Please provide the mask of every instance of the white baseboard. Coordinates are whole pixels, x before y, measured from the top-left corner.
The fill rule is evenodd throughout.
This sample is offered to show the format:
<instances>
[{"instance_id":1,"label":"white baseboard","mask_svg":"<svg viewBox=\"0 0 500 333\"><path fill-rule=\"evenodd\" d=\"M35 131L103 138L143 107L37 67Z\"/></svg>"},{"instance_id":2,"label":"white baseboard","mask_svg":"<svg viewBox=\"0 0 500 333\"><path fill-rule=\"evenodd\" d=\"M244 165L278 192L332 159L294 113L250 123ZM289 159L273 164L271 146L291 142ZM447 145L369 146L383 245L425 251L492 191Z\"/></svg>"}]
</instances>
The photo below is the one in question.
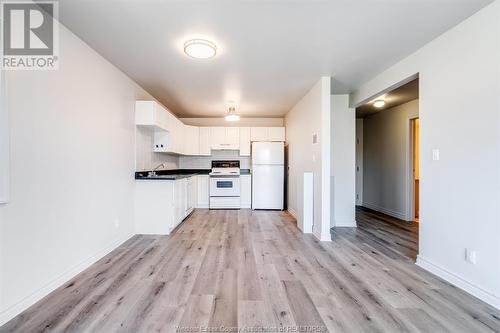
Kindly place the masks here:
<instances>
[{"instance_id":1,"label":"white baseboard","mask_svg":"<svg viewBox=\"0 0 500 333\"><path fill-rule=\"evenodd\" d=\"M356 220L333 220L334 227L357 227L357 225Z\"/></svg>"},{"instance_id":2,"label":"white baseboard","mask_svg":"<svg viewBox=\"0 0 500 333\"><path fill-rule=\"evenodd\" d=\"M402 212L399 212L389 209L371 203L363 202L362 206L371 209L385 214L402 220L406 221L407 217L406 213Z\"/></svg>"},{"instance_id":3,"label":"white baseboard","mask_svg":"<svg viewBox=\"0 0 500 333\"><path fill-rule=\"evenodd\" d=\"M320 240L320 241L325 242L332 242L332 235L330 234L330 230L328 230L328 234L323 234Z\"/></svg>"},{"instance_id":4,"label":"white baseboard","mask_svg":"<svg viewBox=\"0 0 500 333\"><path fill-rule=\"evenodd\" d=\"M297 229L298 227L300 231L301 229L301 232L306 234L313 233L312 229L307 230L303 230L300 225L299 223L298 216L297 212L292 208L288 206L287 211L296 221L297 223Z\"/></svg>"},{"instance_id":5,"label":"white baseboard","mask_svg":"<svg viewBox=\"0 0 500 333\"><path fill-rule=\"evenodd\" d=\"M313 230L312 234L313 234L315 238L322 242L330 242L332 241L330 233L328 229L328 233L327 235L325 234L319 235Z\"/></svg>"},{"instance_id":6,"label":"white baseboard","mask_svg":"<svg viewBox=\"0 0 500 333\"><path fill-rule=\"evenodd\" d=\"M105 247L82 262L55 278L40 289L34 291L28 296L14 304L8 305L6 309L0 313L0 326L6 323L53 291L66 283L77 275L108 254L135 234L130 234L122 235Z\"/></svg>"},{"instance_id":7,"label":"white baseboard","mask_svg":"<svg viewBox=\"0 0 500 333\"><path fill-rule=\"evenodd\" d=\"M419 255L417 257L416 264L420 267L434 274L461 289L467 292L485 302L498 309L500 309L500 298L495 295L451 272L433 263Z\"/></svg>"},{"instance_id":8,"label":"white baseboard","mask_svg":"<svg viewBox=\"0 0 500 333\"><path fill-rule=\"evenodd\" d=\"M208 209L209 207L208 203L207 205L197 205L196 204L195 209Z\"/></svg>"}]
</instances>

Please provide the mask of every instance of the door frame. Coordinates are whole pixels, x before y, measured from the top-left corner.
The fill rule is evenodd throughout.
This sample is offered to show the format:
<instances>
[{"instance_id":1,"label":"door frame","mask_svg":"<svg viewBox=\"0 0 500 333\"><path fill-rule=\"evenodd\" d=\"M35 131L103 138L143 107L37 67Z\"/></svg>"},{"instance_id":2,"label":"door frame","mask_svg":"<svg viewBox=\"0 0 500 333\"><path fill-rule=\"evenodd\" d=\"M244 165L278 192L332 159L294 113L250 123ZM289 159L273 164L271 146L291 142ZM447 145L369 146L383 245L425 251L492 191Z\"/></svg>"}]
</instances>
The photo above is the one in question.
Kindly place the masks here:
<instances>
[{"instance_id":1,"label":"door frame","mask_svg":"<svg viewBox=\"0 0 500 333\"><path fill-rule=\"evenodd\" d=\"M415 221L415 204L414 167L414 128L415 120L420 119L418 115L408 115L407 128L407 144L408 150L406 167L407 189L407 221ZM420 164L420 161L417 162Z\"/></svg>"},{"instance_id":2,"label":"door frame","mask_svg":"<svg viewBox=\"0 0 500 333\"><path fill-rule=\"evenodd\" d=\"M364 150L363 152L364 144L364 118L356 118L355 121L355 184L355 196L356 194L355 202L357 206L363 206L363 176Z\"/></svg>"}]
</instances>

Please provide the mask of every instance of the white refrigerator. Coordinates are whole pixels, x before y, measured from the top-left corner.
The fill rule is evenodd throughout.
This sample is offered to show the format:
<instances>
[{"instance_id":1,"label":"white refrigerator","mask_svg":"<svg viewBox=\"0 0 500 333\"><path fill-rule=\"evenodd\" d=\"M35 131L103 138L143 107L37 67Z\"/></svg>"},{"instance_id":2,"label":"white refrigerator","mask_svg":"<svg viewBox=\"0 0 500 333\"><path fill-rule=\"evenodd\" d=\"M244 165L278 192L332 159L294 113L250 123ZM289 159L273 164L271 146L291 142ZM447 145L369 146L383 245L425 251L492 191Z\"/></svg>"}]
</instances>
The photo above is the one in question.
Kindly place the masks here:
<instances>
[{"instance_id":1,"label":"white refrigerator","mask_svg":"<svg viewBox=\"0 0 500 333\"><path fill-rule=\"evenodd\" d=\"M251 155L252 159L252 209L266 209L283 210L284 198L284 142L253 142Z\"/></svg>"}]
</instances>

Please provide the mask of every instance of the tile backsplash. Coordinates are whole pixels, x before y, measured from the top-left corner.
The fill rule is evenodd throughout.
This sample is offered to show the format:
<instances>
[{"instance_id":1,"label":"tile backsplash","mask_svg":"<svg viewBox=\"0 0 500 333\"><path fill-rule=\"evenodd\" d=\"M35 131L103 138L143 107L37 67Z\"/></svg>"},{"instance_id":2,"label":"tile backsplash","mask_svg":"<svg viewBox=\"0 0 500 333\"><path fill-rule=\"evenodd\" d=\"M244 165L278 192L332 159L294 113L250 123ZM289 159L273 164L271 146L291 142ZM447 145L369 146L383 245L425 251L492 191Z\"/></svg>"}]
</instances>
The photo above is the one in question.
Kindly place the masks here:
<instances>
[{"instance_id":1,"label":"tile backsplash","mask_svg":"<svg viewBox=\"0 0 500 333\"><path fill-rule=\"evenodd\" d=\"M251 169L251 162L250 157L244 156L239 156L239 151L227 151L212 151L212 156L179 156L179 168L184 169L211 169L211 160L240 160L240 168L245 169Z\"/></svg>"}]
</instances>

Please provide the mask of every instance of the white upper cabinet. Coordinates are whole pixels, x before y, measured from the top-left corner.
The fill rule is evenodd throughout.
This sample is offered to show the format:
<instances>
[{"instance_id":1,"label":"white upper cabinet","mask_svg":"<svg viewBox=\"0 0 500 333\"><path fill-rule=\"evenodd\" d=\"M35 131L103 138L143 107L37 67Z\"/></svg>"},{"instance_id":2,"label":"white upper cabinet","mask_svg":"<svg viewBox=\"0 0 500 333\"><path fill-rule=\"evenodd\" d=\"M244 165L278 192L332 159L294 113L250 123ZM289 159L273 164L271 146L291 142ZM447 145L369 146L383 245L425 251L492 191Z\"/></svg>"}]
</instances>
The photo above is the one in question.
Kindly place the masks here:
<instances>
[{"instance_id":1,"label":"white upper cabinet","mask_svg":"<svg viewBox=\"0 0 500 333\"><path fill-rule=\"evenodd\" d=\"M226 127L225 130L226 133L225 138L225 144L229 144L229 145L238 147L239 146L240 128L238 127Z\"/></svg>"},{"instance_id":2,"label":"white upper cabinet","mask_svg":"<svg viewBox=\"0 0 500 333\"><path fill-rule=\"evenodd\" d=\"M285 141L285 127L269 127L268 130L268 141Z\"/></svg>"},{"instance_id":3,"label":"white upper cabinet","mask_svg":"<svg viewBox=\"0 0 500 333\"><path fill-rule=\"evenodd\" d=\"M174 121L174 125L170 126L171 135L170 137L172 141L172 152L179 154L181 151L181 147L183 138L181 137L182 135L180 124Z\"/></svg>"},{"instance_id":4,"label":"white upper cabinet","mask_svg":"<svg viewBox=\"0 0 500 333\"><path fill-rule=\"evenodd\" d=\"M176 117L160 104L155 101L136 101L135 118L136 125L143 126L147 126L152 128L154 132L154 138L153 151L160 152L182 154L185 152L185 125Z\"/></svg>"},{"instance_id":5,"label":"white upper cabinet","mask_svg":"<svg viewBox=\"0 0 500 333\"><path fill-rule=\"evenodd\" d=\"M266 127L252 127L251 130L251 141L268 141L268 128Z\"/></svg>"},{"instance_id":6,"label":"white upper cabinet","mask_svg":"<svg viewBox=\"0 0 500 333\"><path fill-rule=\"evenodd\" d=\"M184 153L185 145L185 134L186 134L184 129L185 125L180 121L176 118L173 123L170 127L169 130L171 133L170 137L171 141L171 150L170 152L178 154L182 154Z\"/></svg>"},{"instance_id":7,"label":"white upper cabinet","mask_svg":"<svg viewBox=\"0 0 500 333\"><path fill-rule=\"evenodd\" d=\"M251 152L251 128L249 127L240 127L239 130L239 140L240 156L250 156Z\"/></svg>"},{"instance_id":8,"label":"white upper cabinet","mask_svg":"<svg viewBox=\"0 0 500 333\"><path fill-rule=\"evenodd\" d=\"M184 125L185 131L185 145L184 154L187 155L199 155L200 153L200 128L195 126Z\"/></svg>"},{"instance_id":9,"label":"white upper cabinet","mask_svg":"<svg viewBox=\"0 0 500 333\"><path fill-rule=\"evenodd\" d=\"M199 155L204 156L210 156L211 154L211 141L210 136L211 128L207 127L200 127L199 130Z\"/></svg>"},{"instance_id":10,"label":"white upper cabinet","mask_svg":"<svg viewBox=\"0 0 500 333\"><path fill-rule=\"evenodd\" d=\"M216 146L225 144L226 138L226 132L225 127L211 127L210 130L210 139L212 146Z\"/></svg>"},{"instance_id":11,"label":"white upper cabinet","mask_svg":"<svg viewBox=\"0 0 500 333\"><path fill-rule=\"evenodd\" d=\"M176 125L177 127L180 122L174 115L169 112L165 110L162 113L162 117L164 120L165 128L170 131L174 131L173 130Z\"/></svg>"},{"instance_id":12,"label":"white upper cabinet","mask_svg":"<svg viewBox=\"0 0 500 333\"><path fill-rule=\"evenodd\" d=\"M251 141L285 141L285 128L283 127L252 127L251 130Z\"/></svg>"},{"instance_id":13,"label":"white upper cabinet","mask_svg":"<svg viewBox=\"0 0 500 333\"><path fill-rule=\"evenodd\" d=\"M160 152L184 155L201 156L210 156L213 149L229 149L240 150L240 156L250 156L250 146L252 141L285 141L285 127L201 127L184 125L178 118L160 104L155 101L136 101L135 118L136 125L150 127L154 132L154 137L153 152Z\"/></svg>"},{"instance_id":14,"label":"white upper cabinet","mask_svg":"<svg viewBox=\"0 0 500 333\"><path fill-rule=\"evenodd\" d=\"M211 145L213 149L238 149L239 145L239 141L240 131L239 127L210 127L210 137Z\"/></svg>"},{"instance_id":15,"label":"white upper cabinet","mask_svg":"<svg viewBox=\"0 0 500 333\"><path fill-rule=\"evenodd\" d=\"M166 153L171 152L173 151L172 142L170 138L171 134L171 132L162 130L160 131L158 130L154 132L154 136L153 151L156 152L162 152Z\"/></svg>"},{"instance_id":16,"label":"white upper cabinet","mask_svg":"<svg viewBox=\"0 0 500 333\"><path fill-rule=\"evenodd\" d=\"M135 114L135 121L136 125L145 126L150 126L159 129L167 130L168 124L168 115L172 115L161 106L161 105L154 101L136 101Z\"/></svg>"}]
</instances>

